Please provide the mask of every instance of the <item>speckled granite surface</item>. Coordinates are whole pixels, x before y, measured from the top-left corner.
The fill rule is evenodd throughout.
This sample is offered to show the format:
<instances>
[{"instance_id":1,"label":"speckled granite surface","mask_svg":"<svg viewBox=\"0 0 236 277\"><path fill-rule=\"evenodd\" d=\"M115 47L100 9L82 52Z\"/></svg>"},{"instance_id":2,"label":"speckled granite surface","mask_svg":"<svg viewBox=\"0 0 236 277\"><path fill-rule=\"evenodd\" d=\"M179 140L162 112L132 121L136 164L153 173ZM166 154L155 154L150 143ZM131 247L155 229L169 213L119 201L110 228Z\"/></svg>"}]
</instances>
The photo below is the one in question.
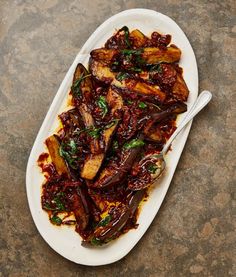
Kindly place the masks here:
<instances>
[{"instance_id":1,"label":"speckled granite surface","mask_svg":"<svg viewBox=\"0 0 236 277\"><path fill-rule=\"evenodd\" d=\"M164 1L97 1L68 1L50 0L46 1L0 0L0 115L1 119L0 146L0 223L0 276L153 276L236 276L236 249L235 218L233 214L235 210L236 162L236 94L235 90L236 24L235 18L236 10L235 1L189 1L168 0ZM194 48L199 67L200 89L209 89L214 93L213 101L194 121L189 138L170 188L163 204L153 223L143 238L127 257L115 264L93 268L77 265L61 257L46 244L37 231L30 215L26 197L25 184L25 170L30 150L43 119L60 83L78 51L95 28L112 15L122 10L136 7L142 7L157 10L173 18L183 28Z\"/></svg>"}]
</instances>

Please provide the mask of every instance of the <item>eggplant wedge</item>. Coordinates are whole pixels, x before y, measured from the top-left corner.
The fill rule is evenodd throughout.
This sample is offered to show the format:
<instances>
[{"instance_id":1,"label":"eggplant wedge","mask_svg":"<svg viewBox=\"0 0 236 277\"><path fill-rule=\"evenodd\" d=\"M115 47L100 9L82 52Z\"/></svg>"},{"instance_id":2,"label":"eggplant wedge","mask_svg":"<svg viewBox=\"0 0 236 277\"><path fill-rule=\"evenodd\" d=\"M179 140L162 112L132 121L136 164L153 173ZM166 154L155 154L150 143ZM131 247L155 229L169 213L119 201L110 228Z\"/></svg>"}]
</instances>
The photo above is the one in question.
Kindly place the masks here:
<instances>
[{"instance_id":1,"label":"eggplant wedge","mask_svg":"<svg viewBox=\"0 0 236 277\"><path fill-rule=\"evenodd\" d=\"M86 128L89 128L94 126L94 121L92 116L86 104L82 103L80 107L79 108L80 113L82 117L84 124Z\"/></svg>"},{"instance_id":2,"label":"eggplant wedge","mask_svg":"<svg viewBox=\"0 0 236 277\"><path fill-rule=\"evenodd\" d=\"M144 46L148 39L142 32L137 29L136 29L131 32L129 37L131 42L132 46L136 48L142 48Z\"/></svg>"},{"instance_id":3,"label":"eggplant wedge","mask_svg":"<svg viewBox=\"0 0 236 277\"><path fill-rule=\"evenodd\" d=\"M93 235L88 238L88 240L82 242L83 247L84 246L95 245L93 246L101 245L108 242L116 237L119 233L125 226L128 220L134 216L134 214L138 207L145 194L145 190L139 190L141 191L134 192L132 193L128 202L127 205L120 205L115 208L113 213L109 214L108 215L107 217L100 222L94 231Z\"/></svg>"},{"instance_id":4,"label":"eggplant wedge","mask_svg":"<svg viewBox=\"0 0 236 277\"><path fill-rule=\"evenodd\" d=\"M115 78L116 74L110 70L110 68L103 62L97 61L94 59L90 59L89 65L89 69L91 73L95 79L106 84L110 84Z\"/></svg>"},{"instance_id":5,"label":"eggplant wedge","mask_svg":"<svg viewBox=\"0 0 236 277\"><path fill-rule=\"evenodd\" d=\"M123 100L121 95L117 93L114 89L110 88L107 94L106 99L111 109L111 113L114 114L115 111L121 109L123 105Z\"/></svg>"},{"instance_id":6,"label":"eggplant wedge","mask_svg":"<svg viewBox=\"0 0 236 277\"><path fill-rule=\"evenodd\" d=\"M162 62L170 63L177 62L180 60L181 54L181 50L175 46L173 45L163 49L154 47L146 48L143 49L143 53L141 55L142 59L148 64L156 64Z\"/></svg>"},{"instance_id":7,"label":"eggplant wedge","mask_svg":"<svg viewBox=\"0 0 236 277\"><path fill-rule=\"evenodd\" d=\"M113 49L99 48L99 49L92 50L90 54L93 59L98 61L102 61L104 64L108 65L117 54L119 54L119 51L115 49Z\"/></svg>"},{"instance_id":8,"label":"eggplant wedge","mask_svg":"<svg viewBox=\"0 0 236 277\"><path fill-rule=\"evenodd\" d=\"M183 78L180 74L177 74L177 79L173 87L173 88L172 92L176 99L183 102L187 101L188 95L189 95L189 91L187 86Z\"/></svg>"},{"instance_id":9,"label":"eggplant wedge","mask_svg":"<svg viewBox=\"0 0 236 277\"><path fill-rule=\"evenodd\" d=\"M159 86L155 85L151 85L143 81L131 79L127 79L121 82L117 80L115 80L111 83L114 85L119 88L128 90L136 93L141 95L148 96L153 96L157 98L160 103L164 102L166 98L166 94L162 91L160 90Z\"/></svg>"},{"instance_id":10,"label":"eggplant wedge","mask_svg":"<svg viewBox=\"0 0 236 277\"><path fill-rule=\"evenodd\" d=\"M82 64L78 64L75 71L72 88L71 87L73 97L75 98L75 102L77 105L81 115L83 119L84 124L86 128L95 128L93 116L90 111L88 106L93 96L93 89L92 82L90 76L85 68ZM92 139L90 145L90 149L91 153L86 158L82 169L80 175L84 178L90 180L94 178L98 171L101 165L101 163L104 157L102 153L96 154L99 150L99 143L97 139Z\"/></svg>"},{"instance_id":11,"label":"eggplant wedge","mask_svg":"<svg viewBox=\"0 0 236 277\"><path fill-rule=\"evenodd\" d=\"M163 138L160 130L154 125L168 119L170 116L175 115L186 112L187 110L187 105L184 103L180 102L174 104L169 107L165 108L167 109L158 113L154 113L150 115L150 119L146 124L143 130L143 132L148 140L157 142L158 143L163 143Z\"/></svg>"},{"instance_id":12,"label":"eggplant wedge","mask_svg":"<svg viewBox=\"0 0 236 277\"><path fill-rule=\"evenodd\" d=\"M122 155L119 168L115 169L109 164L108 165L101 173L98 179L92 186L92 187L97 188L104 188L108 187L113 186L123 181L123 180L132 167L143 145L142 145L135 147L128 150L124 149L122 151Z\"/></svg>"},{"instance_id":13,"label":"eggplant wedge","mask_svg":"<svg viewBox=\"0 0 236 277\"><path fill-rule=\"evenodd\" d=\"M104 154L102 153L100 154L96 154L94 155L92 154L88 156L87 157L85 161L84 165L81 171L81 177L90 180L94 179L94 178L96 175L101 166L102 162L104 158Z\"/></svg>"},{"instance_id":14,"label":"eggplant wedge","mask_svg":"<svg viewBox=\"0 0 236 277\"><path fill-rule=\"evenodd\" d=\"M78 100L76 101L75 102L76 106L82 102L87 104L88 105L93 97L93 88L91 75L84 66L80 63L79 63L76 68L74 75L72 84L71 89L73 100ZM78 101L79 99L79 103Z\"/></svg>"},{"instance_id":15,"label":"eggplant wedge","mask_svg":"<svg viewBox=\"0 0 236 277\"><path fill-rule=\"evenodd\" d=\"M109 147L111 139L113 135L114 134L118 124L118 121L115 121L112 126L111 126L103 131L102 136L102 141L103 139L105 145L104 152L99 154L93 155L92 154L87 157L85 161L84 166L81 172L81 177L90 180L94 179L101 166L104 159L105 155L106 152ZM113 106L111 112L113 113L118 109L122 108L123 102L122 97L119 95L114 91L110 89L107 95L107 101L109 105L109 106Z\"/></svg>"},{"instance_id":16,"label":"eggplant wedge","mask_svg":"<svg viewBox=\"0 0 236 277\"><path fill-rule=\"evenodd\" d=\"M110 84L122 89L131 91L141 95L150 96L155 96L160 102L164 102L166 98L166 94L160 90L159 86L155 85L151 85L141 80L132 79L128 78L122 81L118 81L116 78L116 74L110 70L110 68L104 64L91 59L90 62L90 69L93 76L99 81L103 82L107 84Z\"/></svg>"},{"instance_id":17,"label":"eggplant wedge","mask_svg":"<svg viewBox=\"0 0 236 277\"><path fill-rule=\"evenodd\" d=\"M181 54L181 50L177 47L175 45L171 45L168 47L163 48L153 47L149 47L141 48L137 51L133 50L118 50L102 48L96 49L91 52L91 54L92 58L96 60L101 62L102 61L105 65L110 64L117 54L125 54L129 55L132 54L139 55L142 60L147 64L156 64L162 62L170 63L177 62L180 60Z\"/></svg>"},{"instance_id":18,"label":"eggplant wedge","mask_svg":"<svg viewBox=\"0 0 236 277\"><path fill-rule=\"evenodd\" d=\"M80 195L74 193L71 197L72 209L76 219L77 224L76 229L80 230L85 230L88 224L89 220L89 213L87 212L86 211Z\"/></svg>"},{"instance_id":19,"label":"eggplant wedge","mask_svg":"<svg viewBox=\"0 0 236 277\"><path fill-rule=\"evenodd\" d=\"M84 123L85 128L95 128L94 120L89 108L89 104L93 96L93 89L92 82L90 76L91 76L82 64L78 64L74 75L74 79L73 83L72 88L73 97L75 98L75 104L78 108ZM100 150L99 143L97 139L92 139L90 145L91 153L98 153Z\"/></svg>"},{"instance_id":20,"label":"eggplant wedge","mask_svg":"<svg viewBox=\"0 0 236 277\"><path fill-rule=\"evenodd\" d=\"M48 149L50 156L57 172L59 175L63 175L64 174L69 177L69 172L66 163L63 158L59 155L60 144L55 134L46 139L46 145Z\"/></svg>"},{"instance_id":21,"label":"eggplant wedge","mask_svg":"<svg viewBox=\"0 0 236 277\"><path fill-rule=\"evenodd\" d=\"M93 154L89 155L86 159L83 167L81 173L81 177L82 177L89 180L93 180L97 174L101 166L107 150L109 146L111 139L111 138L114 133L117 126L117 123L113 123L115 124L109 128L104 130L102 134L105 147L104 152L99 154Z\"/></svg>"}]
</instances>

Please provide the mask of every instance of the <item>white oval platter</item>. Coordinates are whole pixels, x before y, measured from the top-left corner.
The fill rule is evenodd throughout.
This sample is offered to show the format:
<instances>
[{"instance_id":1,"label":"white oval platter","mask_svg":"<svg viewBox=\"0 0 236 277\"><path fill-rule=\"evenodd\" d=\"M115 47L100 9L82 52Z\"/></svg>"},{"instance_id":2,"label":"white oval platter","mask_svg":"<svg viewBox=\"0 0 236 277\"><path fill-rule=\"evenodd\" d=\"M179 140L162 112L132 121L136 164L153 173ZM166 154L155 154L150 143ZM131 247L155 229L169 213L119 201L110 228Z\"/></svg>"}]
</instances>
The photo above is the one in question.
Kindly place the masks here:
<instances>
[{"instance_id":1,"label":"white oval platter","mask_svg":"<svg viewBox=\"0 0 236 277\"><path fill-rule=\"evenodd\" d=\"M47 213L42 210L41 205L41 188L44 178L37 165L38 156L45 151L44 141L49 135L53 133L58 125L57 115L61 113L65 109L67 99L76 65L80 62L87 66L90 52L93 49L102 47L108 38L112 36L116 30L126 25L131 30L136 28L141 30L144 34L149 35L154 31L172 35L172 43L176 44L182 51L182 55L180 65L184 70L184 78L190 91L188 102L188 108L192 105L198 94L198 74L195 56L192 48L186 36L179 26L170 18L156 11L145 9L131 9L119 13L111 17L98 27L86 42L72 64L60 86L41 127L34 144L28 162L26 176L26 182L27 194L30 210L34 221L38 230L46 242L57 252L64 257L76 263L80 264L93 266L109 264L119 260L129 253L130 251L141 238L148 228L156 215L166 194L189 133L191 125L191 123L182 131L173 144L172 149L167 156L167 170L163 177L154 185L147 202L142 207L140 215L138 219L139 227L131 231L105 246L96 248L85 248L81 246L81 237L75 232L73 227L55 227L49 221Z\"/></svg>"}]
</instances>

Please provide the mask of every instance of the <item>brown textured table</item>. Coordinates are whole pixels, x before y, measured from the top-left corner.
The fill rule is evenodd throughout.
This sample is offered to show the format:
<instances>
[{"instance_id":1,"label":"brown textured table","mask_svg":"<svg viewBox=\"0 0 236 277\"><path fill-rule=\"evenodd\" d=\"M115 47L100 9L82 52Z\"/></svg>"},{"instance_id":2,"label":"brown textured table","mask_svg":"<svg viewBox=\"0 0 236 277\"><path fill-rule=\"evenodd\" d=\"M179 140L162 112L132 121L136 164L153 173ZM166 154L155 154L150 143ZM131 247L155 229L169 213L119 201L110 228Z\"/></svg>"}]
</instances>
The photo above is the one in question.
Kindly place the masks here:
<instances>
[{"instance_id":1,"label":"brown textured table","mask_svg":"<svg viewBox=\"0 0 236 277\"><path fill-rule=\"evenodd\" d=\"M64 1L52 0L44 1L0 0L0 114L1 118L0 147L0 224L0 276L161 276L236 276L236 268L235 219L232 214L235 209L236 161L236 97L235 90L236 24L235 20L236 6L235 1L180 1L176 0L160 1L97 1ZM134 249L122 260L114 264L95 268L77 265L61 257L46 244L39 234L32 220L27 203L25 187L25 172L28 156L38 130L60 83L78 51L97 26L110 16L122 10L136 7L150 8L161 12L173 18L183 28L194 48L199 68L200 89L210 89L213 93L213 101L194 121L190 135L168 193L160 210L148 231Z\"/></svg>"}]
</instances>

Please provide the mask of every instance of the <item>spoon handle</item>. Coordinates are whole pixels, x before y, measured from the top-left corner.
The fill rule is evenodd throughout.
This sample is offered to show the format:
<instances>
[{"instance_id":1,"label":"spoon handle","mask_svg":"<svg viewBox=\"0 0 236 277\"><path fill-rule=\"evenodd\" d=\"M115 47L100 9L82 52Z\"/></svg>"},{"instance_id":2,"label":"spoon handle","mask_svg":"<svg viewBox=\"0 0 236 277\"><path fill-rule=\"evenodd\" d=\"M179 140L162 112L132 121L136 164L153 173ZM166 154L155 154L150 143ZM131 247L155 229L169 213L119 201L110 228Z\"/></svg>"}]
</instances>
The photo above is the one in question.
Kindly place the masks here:
<instances>
[{"instance_id":1,"label":"spoon handle","mask_svg":"<svg viewBox=\"0 0 236 277\"><path fill-rule=\"evenodd\" d=\"M207 105L210 100L211 100L212 96L211 92L204 90L206 91L202 91L187 114L179 125L177 129L175 131L171 136L165 145L162 151L163 156L166 153L170 146L173 141L176 137L182 130L193 118L195 116Z\"/></svg>"}]
</instances>

